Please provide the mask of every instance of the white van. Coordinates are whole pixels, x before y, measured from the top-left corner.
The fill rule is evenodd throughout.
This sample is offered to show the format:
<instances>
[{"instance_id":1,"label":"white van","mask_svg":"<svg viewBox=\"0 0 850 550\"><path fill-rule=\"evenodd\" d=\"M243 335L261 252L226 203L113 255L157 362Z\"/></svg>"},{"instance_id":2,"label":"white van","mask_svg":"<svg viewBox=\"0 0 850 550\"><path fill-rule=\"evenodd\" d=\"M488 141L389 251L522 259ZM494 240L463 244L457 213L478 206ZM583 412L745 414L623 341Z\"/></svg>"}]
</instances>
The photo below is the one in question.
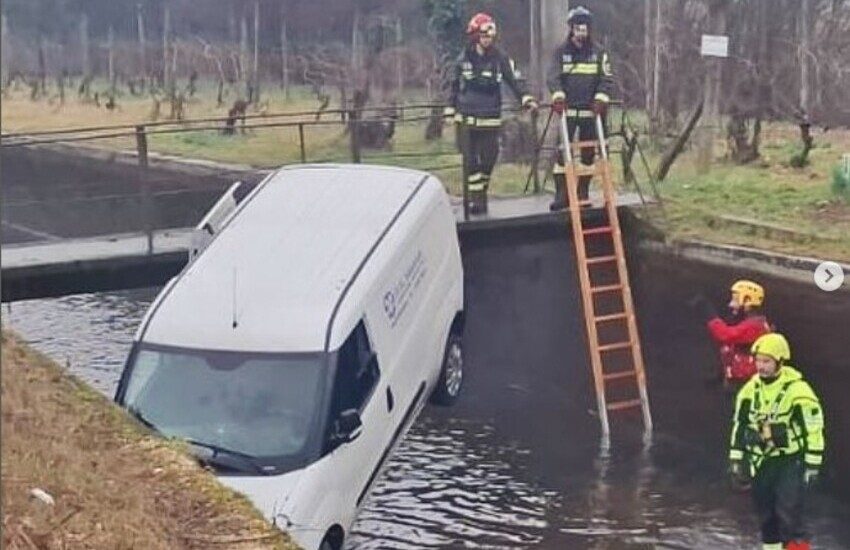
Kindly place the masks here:
<instances>
[{"instance_id":1,"label":"white van","mask_svg":"<svg viewBox=\"0 0 850 550\"><path fill-rule=\"evenodd\" d=\"M219 230L186 268L165 287L150 308L137 333L115 399L156 432L186 440L200 460L214 467L223 483L248 496L265 515L306 549L339 550L359 509L393 450L428 399L448 405L457 398L462 382L463 274L454 216L442 184L430 174L406 169L357 165L308 165L283 168L265 179L224 219Z\"/></svg>"}]
</instances>

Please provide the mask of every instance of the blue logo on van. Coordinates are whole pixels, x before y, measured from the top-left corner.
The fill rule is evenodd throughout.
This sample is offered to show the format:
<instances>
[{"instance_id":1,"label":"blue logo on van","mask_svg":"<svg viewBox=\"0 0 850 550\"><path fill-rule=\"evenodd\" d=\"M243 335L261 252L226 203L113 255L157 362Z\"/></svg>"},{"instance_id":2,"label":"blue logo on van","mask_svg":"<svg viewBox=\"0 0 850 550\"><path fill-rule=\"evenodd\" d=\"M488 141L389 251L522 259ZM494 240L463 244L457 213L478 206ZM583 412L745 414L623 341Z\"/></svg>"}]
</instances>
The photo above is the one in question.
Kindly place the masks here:
<instances>
[{"instance_id":1,"label":"blue logo on van","mask_svg":"<svg viewBox=\"0 0 850 550\"><path fill-rule=\"evenodd\" d=\"M389 319L393 319L396 313L396 302L394 293L391 290L385 293L383 300L383 303L385 311Z\"/></svg>"}]
</instances>

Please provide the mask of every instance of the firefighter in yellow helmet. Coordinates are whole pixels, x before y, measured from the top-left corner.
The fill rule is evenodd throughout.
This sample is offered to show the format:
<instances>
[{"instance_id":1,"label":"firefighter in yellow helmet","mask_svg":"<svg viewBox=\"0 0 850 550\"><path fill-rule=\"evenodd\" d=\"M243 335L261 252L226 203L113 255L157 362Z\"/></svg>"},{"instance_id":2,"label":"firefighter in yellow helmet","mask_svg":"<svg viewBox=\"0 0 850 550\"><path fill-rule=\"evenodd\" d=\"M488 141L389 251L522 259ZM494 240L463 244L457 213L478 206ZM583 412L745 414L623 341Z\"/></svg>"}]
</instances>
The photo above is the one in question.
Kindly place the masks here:
<instances>
[{"instance_id":1,"label":"firefighter in yellow helmet","mask_svg":"<svg viewBox=\"0 0 850 550\"><path fill-rule=\"evenodd\" d=\"M758 372L741 389L737 395L729 453L730 471L734 483L742 488L750 486L759 518L764 549L810 550L805 523L805 496L808 488L816 481L822 465L824 449L824 413L818 398L811 387L790 363L791 353L789 344L782 334L772 333L761 337L751 346Z\"/></svg>"}]
</instances>

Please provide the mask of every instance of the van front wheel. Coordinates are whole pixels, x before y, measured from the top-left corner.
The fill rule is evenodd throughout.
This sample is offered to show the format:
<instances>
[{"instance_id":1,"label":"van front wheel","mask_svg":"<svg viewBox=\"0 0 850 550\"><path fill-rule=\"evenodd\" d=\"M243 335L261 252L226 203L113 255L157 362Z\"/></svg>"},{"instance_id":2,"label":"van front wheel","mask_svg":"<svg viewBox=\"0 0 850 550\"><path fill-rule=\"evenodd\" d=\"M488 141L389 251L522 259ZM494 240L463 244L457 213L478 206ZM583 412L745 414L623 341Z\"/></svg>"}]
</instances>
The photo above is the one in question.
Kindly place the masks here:
<instances>
[{"instance_id":1,"label":"van front wheel","mask_svg":"<svg viewBox=\"0 0 850 550\"><path fill-rule=\"evenodd\" d=\"M446 345L440 376L436 387L431 396L431 402L435 404L447 406L454 404L460 393L463 380L463 355L462 338L459 334L450 333Z\"/></svg>"}]
</instances>

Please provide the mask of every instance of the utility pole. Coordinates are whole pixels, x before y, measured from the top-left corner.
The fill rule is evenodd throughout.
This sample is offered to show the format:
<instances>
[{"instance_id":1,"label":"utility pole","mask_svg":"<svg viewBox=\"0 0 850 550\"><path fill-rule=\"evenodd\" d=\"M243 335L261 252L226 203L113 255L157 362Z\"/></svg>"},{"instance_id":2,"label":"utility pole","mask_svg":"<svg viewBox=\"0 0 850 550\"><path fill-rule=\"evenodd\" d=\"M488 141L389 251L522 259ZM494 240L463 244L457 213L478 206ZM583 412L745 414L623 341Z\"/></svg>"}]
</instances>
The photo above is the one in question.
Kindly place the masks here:
<instances>
[{"instance_id":1,"label":"utility pole","mask_svg":"<svg viewBox=\"0 0 850 550\"><path fill-rule=\"evenodd\" d=\"M541 4L542 0L529 0L530 52L530 88L536 96L542 97L545 86L543 75L543 56L541 50L542 31L541 10Z\"/></svg>"},{"instance_id":2,"label":"utility pole","mask_svg":"<svg viewBox=\"0 0 850 550\"><path fill-rule=\"evenodd\" d=\"M108 48L108 77L110 85L110 89L114 95L116 84L116 77L114 63L114 30L112 25L109 25L108 30L107 46Z\"/></svg>"},{"instance_id":3,"label":"utility pole","mask_svg":"<svg viewBox=\"0 0 850 550\"><path fill-rule=\"evenodd\" d=\"M398 101L401 103L404 91L404 78L403 65L402 48L403 34L402 21L400 16L396 16L396 21L395 27L396 35L396 61L397 83L397 93Z\"/></svg>"},{"instance_id":4,"label":"utility pole","mask_svg":"<svg viewBox=\"0 0 850 550\"><path fill-rule=\"evenodd\" d=\"M139 71L144 78L147 74L146 49L146 41L143 8L141 3L136 3L137 21L137 29L139 46L139 60L140 66Z\"/></svg>"},{"instance_id":5,"label":"utility pole","mask_svg":"<svg viewBox=\"0 0 850 550\"><path fill-rule=\"evenodd\" d=\"M725 52L720 55L703 52L706 68L703 87L704 107L704 114L701 125L701 143L699 149L699 159L698 164L703 171L709 171L713 155L713 146L720 127L720 90L722 71L722 59L729 54ZM709 28L714 36L725 36L727 24L727 9L730 0L721 0L711 5L709 11Z\"/></svg>"},{"instance_id":6,"label":"utility pole","mask_svg":"<svg viewBox=\"0 0 850 550\"><path fill-rule=\"evenodd\" d=\"M799 20L800 22L800 76L801 80L800 97L800 106L803 112L804 116L808 117L810 113L810 56L811 48L809 15L810 17L810 0L801 0L800 7L801 11Z\"/></svg>"},{"instance_id":7,"label":"utility pole","mask_svg":"<svg viewBox=\"0 0 850 550\"><path fill-rule=\"evenodd\" d=\"M88 17L86 13L82 13L80 21L81 56L81 60L83 76L84 79L88 78L91 74L91 68L89 46L89 38Z\"/></svg>"},{"instance_id":8,"label":"utility pole","mask_svg":"<svg viewBox=\"0 0 850 550\"><path fill-rule=\"evenodd\" d=\"M253 63L252 79L253 81L252 87L253 95L253 100L255 103L259 101L259 59L258 55L259 49L259 25L260 9L259 0L255 0L254 7L254 40Z\"/></svg>"},{"instance_id":9,"label":"utility pole","mask_svg":"<svg viewBox=\"0 0 850 550\"><path fill-rule=\"evenodd\" d=\"M169 52L170 30L170 9L167 3L164 7L163 36L163 88L168 89L170 84L169 71Z\"/></svg>"},{"instance_id":10,"label":"utility pole","mask_svg":"<svg viewBox=\"0 0 850 550\"><path fill-rule=\"evenodd\" d=\"M659 95L660 87L660 57L662 34L662 12L661 4L663 0L655 0L656 7L654 41L654 55L652 84L653 88L652 97L652 119L659 125L659 111L660 99Z\"/></svg>"},{"instance_id":11,"label":"utility pole","mask_svg":"<svg viewBox=\"0 0 850 550\"><path fill-rule=\"evenodd\" d=\"M9 83L9 63L11 56L11 50L9 46L8 33L8 27L7 18L4 13L0 12L0 51L2 51L2 58L0 62L2 73L0 76L2 86L7 86Z\"/></svg>"},{"instance_id":12,"label":"utility pole","mask_svg":"<svg viewBox=\"0 0 850 550\"><path fill-rule=\"evenodd\" d=\"M288 55L287 24L286 12L287 6L286 0L281 3L281 30L280 34L281 50L281 62L282 78L281 83L284 93L285 100L289 100L289 78Z\"/></svg>"}]
</instances>

